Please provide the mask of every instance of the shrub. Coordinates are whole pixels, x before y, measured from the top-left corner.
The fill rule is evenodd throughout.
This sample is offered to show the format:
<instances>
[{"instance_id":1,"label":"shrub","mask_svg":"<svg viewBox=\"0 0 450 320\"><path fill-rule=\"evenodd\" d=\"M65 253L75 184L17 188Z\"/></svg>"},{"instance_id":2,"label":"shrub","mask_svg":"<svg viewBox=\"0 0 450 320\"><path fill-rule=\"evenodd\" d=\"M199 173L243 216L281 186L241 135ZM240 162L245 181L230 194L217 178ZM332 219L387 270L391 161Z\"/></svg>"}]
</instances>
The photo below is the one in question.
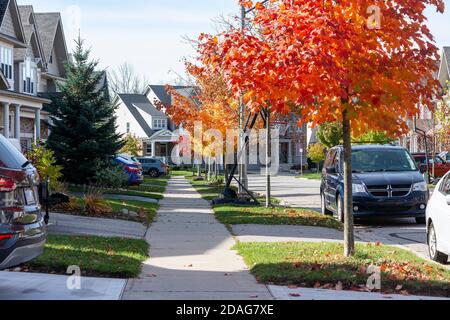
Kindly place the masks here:
<instances>
[{"instance_id":1,"label":"shrub","mask_svg":"<svg viewBox=\"0 0 450 320\"><path fill-rule=\"evenodd\" d=\"M83 209L79 201L76 197L70 197L69 202L67 203L60 204L54 207L53 210L56 211L67 212L76 213L80 213L84 210Z\"/></svg>"},{"instance_id":2,"label":"shrub","mask_svg":"<svg viewBox=\"0 0 450 320\"><path fill-rule=\"evenodd\" d=\"M224 183L224 178L220 176L218 177L213 177L210 181L210 185L213 186L222 186Z\"/></svg>"},{"instance_id":3,"label":"shrub","mask_svg":"<svg viewBox=\"0 0 450 320\"><path fill-rule=\"evenodd\" d=\"M108 167L97 172L95 179L96 185L103 188L114 189L119 189L128 186L128 176L121 168L117 167Z\"/></svg>"},{"instance_id":4,"label":"shrub","mask_svg":"<svg viewBox=\"0 0 450 320\"><path fill-rule=\"evenodd\" d=\"M85 196L85 212L89 215L106 215L112 212L113 211L110 205L104 201L104 200L101 193L97 192L92 192Z\"/></svg>"},{"instance_id":5,"label":"shrub","mask_svg":"<svg viewBox=\"0 0 450 320\"><path fill-rule=\"evenodd\" d=\"M34 144L31 151L30 151L25 155L28 159L38 171L41 180L45 180L49 179L50 183L50 188L53 189L57 188L59 185L59 180L62 176L61 172L63 168L62 166L56 164L57 160L56 159L53 150L47 149L42 145Z\"/></svg>"}]
</instances>

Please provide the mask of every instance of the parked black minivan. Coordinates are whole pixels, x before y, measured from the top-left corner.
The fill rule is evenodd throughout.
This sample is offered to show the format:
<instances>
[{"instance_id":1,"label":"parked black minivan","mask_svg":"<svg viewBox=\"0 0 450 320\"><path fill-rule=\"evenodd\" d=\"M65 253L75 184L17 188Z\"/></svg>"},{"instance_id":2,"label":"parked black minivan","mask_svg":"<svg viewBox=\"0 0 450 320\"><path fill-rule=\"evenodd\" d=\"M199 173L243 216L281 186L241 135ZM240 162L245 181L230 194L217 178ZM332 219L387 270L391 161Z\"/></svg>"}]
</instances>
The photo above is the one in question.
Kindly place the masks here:
<instances>
[{"instance_id":1,"label":"parked black minivan","mask_svg":"<svg viewBox=\"0 0 450 320\"><path fill-rule=\"evenodd\" d=\"M405 149L401 147L388 145L358 145L352 147L353 191L353 199L354 203L353 210L355 218L372 217L414 217L419 224L425 223L425 214L429 196L428 186L424 179L422 171L427 169L418 168L411 154ZM322 214L334 214L341 222L344 218L343 207L344 182L343 175L343 155L344 151L342 146L333 147L328 153L324 165L321 184Z\"/></svg>"},{"instance_id":2,"label":"parked black minivan","mask_svg":"<svg viewBox=\"0 0 450 320\"><path fill-rule=\"evenodd\" d=\"M0 270L16 266L34 259L42 253L45 243L47 235L46 226L41 211L38 192L39 178L36 170L18 150L4 137L0 134Z\"/></svg>"}]
</instances>

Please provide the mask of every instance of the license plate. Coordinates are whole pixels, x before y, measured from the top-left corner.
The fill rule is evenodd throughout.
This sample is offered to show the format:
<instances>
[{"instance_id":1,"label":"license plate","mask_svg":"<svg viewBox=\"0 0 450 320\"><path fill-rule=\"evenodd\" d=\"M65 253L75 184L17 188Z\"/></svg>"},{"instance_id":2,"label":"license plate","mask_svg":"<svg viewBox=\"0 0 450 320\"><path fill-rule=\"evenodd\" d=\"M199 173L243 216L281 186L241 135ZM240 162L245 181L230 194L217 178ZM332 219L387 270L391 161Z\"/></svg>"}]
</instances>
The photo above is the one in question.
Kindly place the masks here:
<instances>
[{"instance_id":1,"label":"license plate","mask_svg":"<svg viewBox=\"0 0 450 320\"><path fill-rule=\"evenodd\" d=\"M25 198L27 205L34 205L36 204L36 200L35 199L33 190L29 189L25 189L24 191L25 195Z\"/></svg>"}]
</instances>

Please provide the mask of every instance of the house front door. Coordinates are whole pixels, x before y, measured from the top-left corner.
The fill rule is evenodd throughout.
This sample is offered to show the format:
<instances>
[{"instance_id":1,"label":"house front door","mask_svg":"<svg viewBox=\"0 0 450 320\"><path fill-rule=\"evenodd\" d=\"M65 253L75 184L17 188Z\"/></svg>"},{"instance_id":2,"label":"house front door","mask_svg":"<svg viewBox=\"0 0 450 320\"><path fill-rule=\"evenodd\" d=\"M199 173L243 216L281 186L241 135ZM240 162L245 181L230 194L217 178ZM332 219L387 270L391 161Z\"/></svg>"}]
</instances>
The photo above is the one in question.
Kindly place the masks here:
<instances>
[{"instance_id":1,"label":"house front door","mask_svg":"<svg viewBox=\"0 0 450 320\"><path fill-rule=\"evenodd\" d=\"M288 164L289 162L289 143L287 142L281 142L280 145L280 164Z\"/></svg>"}]
</instances>

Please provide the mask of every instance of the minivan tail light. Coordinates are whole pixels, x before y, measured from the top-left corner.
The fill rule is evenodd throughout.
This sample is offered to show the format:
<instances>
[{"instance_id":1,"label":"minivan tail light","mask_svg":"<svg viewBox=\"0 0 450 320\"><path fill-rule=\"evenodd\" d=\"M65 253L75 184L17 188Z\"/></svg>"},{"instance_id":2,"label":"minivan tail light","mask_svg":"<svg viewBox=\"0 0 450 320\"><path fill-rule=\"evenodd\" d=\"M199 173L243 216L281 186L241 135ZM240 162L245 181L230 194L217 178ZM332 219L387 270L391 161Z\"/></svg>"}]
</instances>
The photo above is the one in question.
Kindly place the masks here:
<instances>
[{"instance_id":1,"label":"minivan tail light","mask_svg":"<svg viewBox=\"0 0 450 320\"><path fill-rule=\"evenodd\" d=\"M13 179L2 177L0 177L0 192L9 192L13 191L17 188L16 184Z\"/></svg>"},{"instance_id":2,"label":"minivan tail light","mask_svg":"<svg viewBox=\"0 0 450 320\"><path fill-rule=\"evenodd\" d=\"M10 239L14 237L14 234L0 234L0 241L5 240L6 240Z\"/></svg>"},{"instance_id":3,"label":"minivan tail light","mask_svg":"<svg viewBox=\"0 0 450 320\"><path fill-rule=\"evenodd\" d=\"M125 169L126 171L133 172L139 172L140 170L140 169L136 167L126 166Z\"/></svg>"}]
</instances>

